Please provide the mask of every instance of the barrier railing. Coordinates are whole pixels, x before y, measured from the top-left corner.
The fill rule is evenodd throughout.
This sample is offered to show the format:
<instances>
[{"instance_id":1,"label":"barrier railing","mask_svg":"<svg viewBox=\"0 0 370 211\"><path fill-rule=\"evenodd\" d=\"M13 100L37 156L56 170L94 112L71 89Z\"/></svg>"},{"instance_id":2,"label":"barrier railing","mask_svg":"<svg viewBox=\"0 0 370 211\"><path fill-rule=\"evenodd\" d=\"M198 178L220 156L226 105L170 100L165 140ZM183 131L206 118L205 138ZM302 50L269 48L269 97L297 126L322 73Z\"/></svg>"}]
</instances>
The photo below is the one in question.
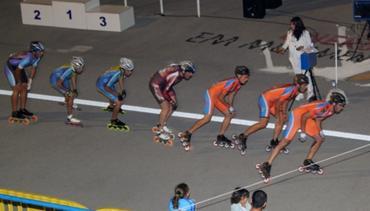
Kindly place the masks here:
<instances>
[{"instance_id":1,"label":"barrier railing","mask_svg":"<svg viewBox=\"0 0 370 211\"><path fill-rule=\"evenodd\" d=\"M64 200L46 196L29 193L27 193L16 191L4 189L0 189L0 211L31 211L52 210L75 211L94 211L76 202ZM95 211L129 211L129 210L110 208L103 208Z\"/></svg>"}]
</instances>

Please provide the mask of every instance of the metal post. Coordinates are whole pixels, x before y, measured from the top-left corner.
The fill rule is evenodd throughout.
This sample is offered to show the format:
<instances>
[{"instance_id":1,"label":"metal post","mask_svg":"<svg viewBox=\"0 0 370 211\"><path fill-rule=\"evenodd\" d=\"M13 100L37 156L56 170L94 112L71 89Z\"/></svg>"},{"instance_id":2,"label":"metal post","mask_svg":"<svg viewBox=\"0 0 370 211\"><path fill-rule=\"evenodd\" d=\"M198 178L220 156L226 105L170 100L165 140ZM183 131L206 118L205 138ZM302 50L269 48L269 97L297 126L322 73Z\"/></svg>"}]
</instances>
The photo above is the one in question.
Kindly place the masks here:
<instances>
[{"instance_id":1,"label":"metal post","mask_svg":"<svg viewBox=\"0 0 370 211\"><path fill-rule=\"evenodd\" d=\"M160 15L162 15L163 17L164 14L163 1L164 0L160 0Z\"/></svg>"},{"instance_id":2,"label":"metal post","mask_svg":"<svg viewBox=\"0 0 370 211\"><path fill-rule=\"evenodd\" d=\"M335 47L334 45L335 49L335 87L337 87L338 81L338 47L337 42L334 43Z\"/></svg>"},{"instance_id":3,"label":"metal post","mask_svg":"<svg viewBox=\"0 0 370 211\"><path fill-rule=\"evenodd\" d=\"M128 6L127 1L128 0L124 0L124 6L127 7Z\"/></svg>"},{"instance_id":4,"label":"metal post","mask_svg":"<svg viewBox=\"0 0 370 211\"><path fill-rule=\"evenodd\" d=\"M197 0L197 16L199 19L200 15L200 0Z\"/></svg>"}]
</instances>

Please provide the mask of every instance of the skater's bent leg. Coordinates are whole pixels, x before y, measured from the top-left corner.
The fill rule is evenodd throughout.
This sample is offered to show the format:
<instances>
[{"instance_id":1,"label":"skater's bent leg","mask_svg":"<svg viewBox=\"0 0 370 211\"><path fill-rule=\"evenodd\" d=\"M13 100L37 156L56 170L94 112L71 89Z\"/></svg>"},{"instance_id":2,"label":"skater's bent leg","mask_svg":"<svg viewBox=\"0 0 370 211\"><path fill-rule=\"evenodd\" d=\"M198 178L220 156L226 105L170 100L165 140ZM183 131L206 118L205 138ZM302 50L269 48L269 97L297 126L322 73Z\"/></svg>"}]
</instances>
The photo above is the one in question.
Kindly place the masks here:
<instances>
[{"instance_id":1,"label":"skater's bent leg","mask_svg":"<svg viewBox=\"0 0 370 211\"><path fill-rule=\"evenodd\" d=\"M228 112L224 114L224 116L225 114L224 119L220 127L219 135L224 135L229 126L232 119L235 115L234 113L230 113Z\"/></svg>"},{"instance_id":2,"label":"skater's bent leg","mask_svg":"<svg viewBox=\"0 0 370 211\"><path fill-rule=\"evenodd\" d=\"M172 104L169 108L169 110L166 116L164 121L164 125L166 125L166 123L167 123L169 118L171 117L173 112L174 112L174 110Z\"/></svg>"},{"instance_id":3,"label":"skater's bent leg","mask_svg":"<svg viewBox=\"0 0 370 211\"><path fill-rule=\"evenodd\" d=\"M68 97L67 95L65 98L67 113L67 115L71 115L73 111L73 97Z\"/></svg>"},{"instance_id":4,"label":"skater's bent leg","mask_svg":"<svg viewBox=\"0 0 370 211\"><path fill-rule=\"evenodd\" d=\"M211 120L212 116L212 114L208 114L206 115L201 119L197 121L196 122L188 131L188 132L192 133L194 132L201 127L206 124Z\"/></svg>"},{"instance_id":5,"label":"skater's bent leg","mask_svg":"<svg viewBox=\"0 0 370 211\"><path fill-rule=\"evenodd\" d=\"M318 135L314 137L315 141L314 142L311 146L306 158L307 159L308 159L312 160L314 156L317 152L322 144L324 140L324 138L323 138L319 135Z\"/></svg>"},{"instance_id":6,"label":"skater's bent leg","mask_svg":"<svg viewBox=\"0 0 370 211\"><path fill-rule=\"evenodd\" d=\"M21 84L18 84L13 87L13 92L11 96L11 104L12 110L13 112L17 111L18 103L18 98L20 94L21 90Z\"/></svg>"},{"instance_id":7,"label":"skater's bent leg","mask_svg":"<svg viewBox=\"0 0 370 211\"><path fill-rule=\"evenodd\" d=\"M20 109L24 109L26 105L27 99L27 84L22 83L24 84L21 85L20 96Z\"/></svg>"},{"instance_id":8,"label":"skater's bent leg","mask_svg":"<svg viewBox=\"0 0 370 211\"><path fill-rule=\"evenodd\" d=\"M260 121L249 127L245 130L244 134L247 136L248 136L262 129L266 128L267 125L269 121L269 118L265 117L267 118L261 118Z\"/></svg>"},{"instance_id":9,"label":"skater's bent leg","mask_svg":"<svg viewBox=\"0 0 370 211\"><path fill-rule=\"evenodd\" d=\"M116 100L114 106L114 108L112 114L112 120L118 119L118 116L119 110L122 104L122 101Z\"/></svg>"},{"instance_id":10,"label":"skater's bent leg","mask_svg":"<svg viewBox=\"0 0 370 211\"><path fill-rule=\"evenodd\" d=\"M168 101L164 101L160 103L161 110L160 115L159 121L160 127L162 127L166 124L165 123L169 117L171 110L171 106L169 102Z\"/></svg>"},{"instance_id":11,"label":"skater's bent leg","mask_svg":"<svg viewBox=\"0 0 370 211\"><path fill-rule=\"evenodd\" d=\"M279 117L275 123L275 126L273 134L273 139L276 140L277 140L281 132L285 121L282 119L280 118Z\"/></svg>"},{"instance_id":12,"label":"skater's bent leg","mask_svg":"<svg viewBox=\"0 0 370 211\"><path fill-rule=\"evenodd\" d=\"M283 139L272 151L268 159L268 163L271 164L272 164L273 160L279 155L281 150L285 148L290 142L292 140Z\"/></svg>"}]
</instances>

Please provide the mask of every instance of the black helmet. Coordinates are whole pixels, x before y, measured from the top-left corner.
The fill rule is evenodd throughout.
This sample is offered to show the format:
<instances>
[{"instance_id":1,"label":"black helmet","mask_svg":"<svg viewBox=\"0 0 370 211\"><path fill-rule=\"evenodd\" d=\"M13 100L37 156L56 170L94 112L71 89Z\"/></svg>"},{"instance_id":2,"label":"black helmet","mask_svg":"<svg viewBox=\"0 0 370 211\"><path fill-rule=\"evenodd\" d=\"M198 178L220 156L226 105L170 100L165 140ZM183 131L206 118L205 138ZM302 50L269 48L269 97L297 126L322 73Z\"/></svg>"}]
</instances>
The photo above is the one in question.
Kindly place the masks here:
<instances>
[{"instance_id":1,"label":"black helmet","mask_svg":"<svg viewBox=\"0 0 370 211\"><path fill-rule=\"evenodd\" d=\"M302 74L297 74L295 77L295 83L300 84L298 85L307 84L309 83L309 79L306 75Z\"/></svg>"},{"instance_id":2,"label":"black helmet","mask_svg":"<svg viewBox=\"0 0 370 211\"><path fill-rule=\"evenodd\" d=\"M235 71L235 75L248 75L249 77L250 73L250 70L245 66L236 66Z\"/></svg>"},{"instance_id":3,"label":"black helmet","mask_svg":"<svg viewBox=\"0 0 370 211\"><path fill-rule=\"evenodd\" d=\"M347 103L347 99L346 98L342 93L336 92L332 92L330 98L330 103L339 104L345 104Z\"/></svg>"}]
</instances>

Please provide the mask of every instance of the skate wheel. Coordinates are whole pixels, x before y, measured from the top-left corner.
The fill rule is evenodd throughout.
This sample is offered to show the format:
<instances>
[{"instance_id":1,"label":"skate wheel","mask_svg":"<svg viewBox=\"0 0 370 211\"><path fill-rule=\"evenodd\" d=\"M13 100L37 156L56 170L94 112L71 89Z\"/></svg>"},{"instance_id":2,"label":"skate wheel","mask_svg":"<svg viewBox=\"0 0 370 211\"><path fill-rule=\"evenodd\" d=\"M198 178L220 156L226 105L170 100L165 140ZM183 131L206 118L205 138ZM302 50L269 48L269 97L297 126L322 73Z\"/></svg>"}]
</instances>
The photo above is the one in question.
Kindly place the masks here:
<instances>
[{"instance_id":1,"label":"skate wheel","mask_svg":"<svg viewBox=\"0 0 370 211\"><path fill-rule=\"evenodd\" d=\"M126 125L121 128L119 128L119 130L125 132L129 132L130 130L129 126L127 125Z\"/></svg>"},{"instance_id":2,"label":"skate wheel","mask_svg":"<svg viewBox=\"0 0 370 211\"><path fill-rule=\"evenodd\" d=\"M170 135L170 139L175 140L175 135L171 133L172 134L168 134Z\"/></svg>"},{"instance_id":3,"label":"skate wheel","mask_svg":"<svg viewBox=\"0 0 370 211\"><path fill-rule=\"evenodd\" d=\"M15 123L15 119L14 119L11 117L8 118L8 123L10 124L14 124Z\"/></svg>"},{"instance_id":4,"label":"skate wheel","mask_svg":"<svg viewBox=\"0 0 370 211\"><path fill-rule=\"evenodd\" d=\"M234 140L237 140L237 135L235 134L233 134L231 138Z\"/></svg>"},{"instance_id":5,"label":"skate wheel","mask_svg":"<svg viewBox=\"0 0 370 211\"><path fill-rule=\"evenodd\" d=\"M169 139L165 145L171 147L173 146L173 140L171 139Z\"/></svg>"},{"instance_id":6,"label":"skate wheel","mask_svg":"<svg viewBox=\"0 0 370 211\"><path fill-rule=\"evenodd\" d=\"M272 148L270 145L267 145L265 149L266 152L270 152Z\"/></svg>"},{"instance_id":7,"label":"skate wheel","mask_svg":"<svg viewBox=\"0 0 370 211\"><path fill-rule=\"evenodd\" d=\"M236 148L235 147L235 144L231 144L230 147L232 149Z\"/></svg>"},{"instance_id":8,"label":"skate wheel","mask_svg":"<svg viewBox=\"0 0 370 211\"><path fill-rule=\"evenodd\" d=\"M34 115L31 117L31 119L32 121L37 122L38 120L38 116Z\"/></svg>"},{"instance_id":9,"label":"skate wheel","mask_svg":"<svg viewBox=\"0 0 370 211\"><path fill-rule=\"evenodd\" d=\"M186 145L184 148L186 152L187 150L187 152L190 151L190 145Z\"/></svg>"},{"instance_id":10,"label":"skate wheel","mask_svg":"<svg viewBox=\"0 0 370 211\"><path fill-rule=\"evenodd\" d=\"M179 132L177 135L180 139L181 140L183 139L181 139L183 136L183 132Z\"/></svg>"},{"instance_id":11,"label":"skate wheel","mask_svg":"<svg viewBox=\"0 0 370 211\"><path fill-rule=\"evenodd\" d=\"M216 141L213 141L213 145L216 147L218 147L219 146Z\"/></svg>"},{"instance_id":12,"label":"skate wheel","mask_svg":"<svg viewBox=\"0 0 370 211\"><path fill-rule=\"evenodd\" d=\"M244 156L246 155L246 151L240 151L241 155Z\"/></svg>"},{"instance_id":13,"label":"skate wheel","mask_svg":"<svg viewBox=\"0 0 370 211\"><path fill-rule=\"evenodd\" d=\"M158 143L159 143L160 140L158 136L154 136L153 138L153 142Z\"/></svg>"},{"instance_id":14,"label":"skate wheel","mask_svg":"<svg viewBox=\"0 0 370 211\"><path fill-rule=\"evenodd\" d=\"M156 127L152 127L152 132L155 133L159 133L160 131L160 129L159 128L155 126Z\"/></svg>"},{"instance_id":15,"label":"skate wheel","mask_svg":"<svg viewBox=\"0 0 370 211\"><path fill-rule=\"evenodd\" d=\"M290 152L288 148L285 148L283 151L284 154L289 154L289 152Z\"/></svg>"},{"instance_id":16,"label":"skate wheel","mask_svg":"<svg viewBox=\"0 0 370 211\"><path fill-rule=\"evenodd\" d=\"M22 119L22 124L25 125L29 125L30 124L30 120L28 119L24 119L23 121Z\"/></svg>"},{"instance_id":17,"label":"skate wheel","mask_svg":"<svg viewBox=\"0 0 370 211\"><path fill-rule=\"evenodd\" d=\"M263 180L265 184L269 183L271 180L271 178L264 178L264 180Z\"/></svg>"},{"instance_id":18,"label":"skate wheel","mask_svg":"<svg viewBox=\"0 0 370 211\"><path fill-rule=\"evenodd\" d=\"M261 166L262 165L258 163L258 164L255 165L255 168L259 170Z\"/></svg>"},{"instance_id":19,"label":"skate wheel","mask_svg":"<svg viewBox=\"0 0 370 211\"><path fill-rule=\"evenodd\" d=\"M299 172L303 173L304 171L304 167L302 166L301 165L298 169Z\"/></svg>"},{"instance_id":20,"label":"skate wheel","mask_svg":"<svg viewBox=\"0 0 370 211\"><path fill-rule=\"evenodd\" d=\"M318 176L319 175L323 175L324 173L323 169L319 169L319 171L317 171Z\"/></svg>"}]
</instances>

